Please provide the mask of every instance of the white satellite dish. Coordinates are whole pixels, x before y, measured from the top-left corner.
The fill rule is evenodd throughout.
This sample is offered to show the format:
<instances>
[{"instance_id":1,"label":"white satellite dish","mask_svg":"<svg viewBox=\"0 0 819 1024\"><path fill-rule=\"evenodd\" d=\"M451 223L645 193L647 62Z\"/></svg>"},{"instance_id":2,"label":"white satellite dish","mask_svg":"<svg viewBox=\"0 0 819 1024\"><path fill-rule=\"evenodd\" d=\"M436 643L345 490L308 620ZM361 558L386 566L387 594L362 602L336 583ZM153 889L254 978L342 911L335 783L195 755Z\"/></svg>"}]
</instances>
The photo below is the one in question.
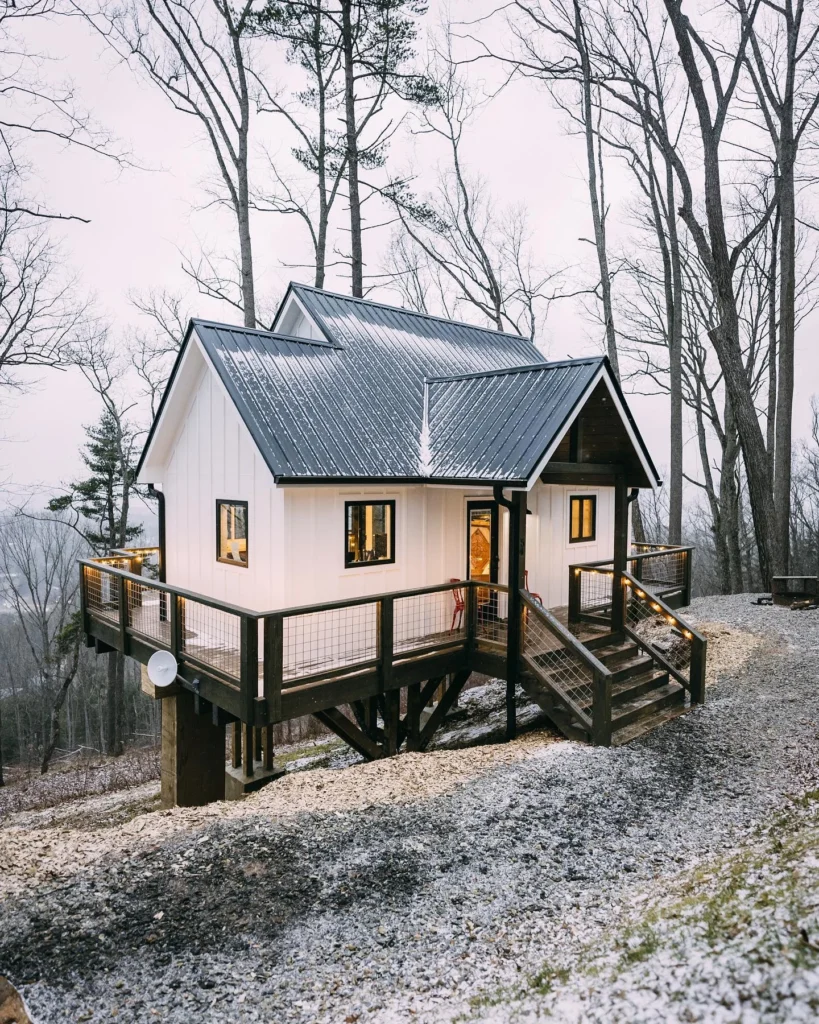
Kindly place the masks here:
<instances>
[{"instance_id":1,"label":"white satellite dish","mask_svg":"<svg viewBox=\"0 0 819 1024\"><path fill-rule=\"evenodd\" d=\"M147 673L150 680L155 686L162 687L168 686L175 682L177 676L178 666L176 659L170 652L161 650L155 652L150 658L147 664Z\"/></svg>"}]
</instances>

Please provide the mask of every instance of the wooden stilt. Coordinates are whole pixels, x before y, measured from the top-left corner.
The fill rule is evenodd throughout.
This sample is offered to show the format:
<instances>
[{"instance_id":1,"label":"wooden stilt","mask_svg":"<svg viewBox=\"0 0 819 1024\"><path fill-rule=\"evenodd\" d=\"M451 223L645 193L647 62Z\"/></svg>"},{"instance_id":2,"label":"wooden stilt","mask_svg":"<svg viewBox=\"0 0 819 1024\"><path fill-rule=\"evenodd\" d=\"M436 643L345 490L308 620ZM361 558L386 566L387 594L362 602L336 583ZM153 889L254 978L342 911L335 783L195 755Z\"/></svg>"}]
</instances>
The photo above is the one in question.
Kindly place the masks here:
<instances>
[{"instance_id":1,"label":"wooden stilt","mask_svg":"<svg viewBox=\"0 0 819 1024\"><path fill-rule=\"evenodd\" d=\"M242 766L244 775L248 777L252 777L254 773L253 755L254 751L254 745L253 728L250 724L243 723L242 727L243 737L243 751L242 749L243 759Z\"/></svg>"},{"instance_id":2,"label":"wooden stilt","mask_svg":"<svg viewBox=\"0 0 819 1024\"><path fill-rule=\"evenodd\" d=\"M254 761L262 761L262 730L256 726L253 731L254 735Z\"/></svg>"},{"instance_id":3,"label":"wooden stilt","mask_svg":"<svg viewBox=\"0 0 819 1024\"><path fill-rule=\"evenodd\" d=\"M273 725L268 725L259 730L262 734L263 746L263 766L266 771L273 770L274 758L273 733Z\"/></svg>"},{"instance_id":4,"label":"wooden stilt","mask_svg":"<svg viewBox=\"0 0 819 1024\"><path fill-rule=\"evenodd\" d=\"M420 716L422 708L421 701L421 690L420 683L415 683L407 687L406 735L406 750L411 751L418 751L420 736Z\"/></svg>"},{"instance_id":5,"label":"wooden stilt","mask_svg":"<svg viewBox=\"0 0 819 1024\"><path fill-rule=\"evenodd\" d=\"M241 748L241 735L242 725L240 721L236 721L233 725L232 730L232 758L231 762L234 769L240 768L242 763Z\"/></svg>"},{"instance_id":6,"label":"wooden stilt","mask_svg":"<svg viewBox=\"0 0 819 1024\"><path fill-rule=\"evenodd\" d=\"M387 756L393 756L398 752L399 744L400 698L400 689L388 692L385 696L385 719L384 723L385 737L385 752Z\"/></svg>"}]
</instances>

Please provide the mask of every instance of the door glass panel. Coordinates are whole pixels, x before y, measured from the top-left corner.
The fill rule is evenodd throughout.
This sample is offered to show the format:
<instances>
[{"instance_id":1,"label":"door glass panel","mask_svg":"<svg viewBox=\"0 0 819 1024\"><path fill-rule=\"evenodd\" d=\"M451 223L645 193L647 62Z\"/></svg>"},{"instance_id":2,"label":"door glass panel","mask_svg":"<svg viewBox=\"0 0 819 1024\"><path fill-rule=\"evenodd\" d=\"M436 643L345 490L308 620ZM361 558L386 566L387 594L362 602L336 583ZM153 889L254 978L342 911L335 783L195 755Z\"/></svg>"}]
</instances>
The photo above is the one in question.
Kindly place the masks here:
<instances>
[{"instance_id":1,"label":"door glass panel","mask_svg":"<svg viewBox=\"0 0 819 1024\"><path fill-rule=\"evenodd\" d=\"M491 508L468 508L469 557L468 574L470 579L485 582L492 582L492 552L493 548L492 525L493 516ZM479 588L477 594L478 606L485 606L491 602L494 593L487 588Z\"/></svg>"}]
</instances>

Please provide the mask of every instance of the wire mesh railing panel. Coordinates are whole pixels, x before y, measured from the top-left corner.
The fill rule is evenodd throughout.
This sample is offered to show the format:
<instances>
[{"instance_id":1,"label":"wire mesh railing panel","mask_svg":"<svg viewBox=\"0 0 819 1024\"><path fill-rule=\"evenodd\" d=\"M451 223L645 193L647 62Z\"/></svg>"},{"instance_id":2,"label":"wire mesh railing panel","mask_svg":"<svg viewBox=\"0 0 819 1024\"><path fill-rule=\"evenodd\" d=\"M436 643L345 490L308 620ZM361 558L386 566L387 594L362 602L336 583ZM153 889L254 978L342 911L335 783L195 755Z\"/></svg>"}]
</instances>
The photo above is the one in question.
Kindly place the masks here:
<instances>
[{"instance_id":1,"label":"wire mesh railing panel","mask_svg":"<svg viewBox=\"0 0 819 1024\"><path fill-rule=\"evenodd\" d=\"M465 587L455 587L451 589L396 598L394 602L393 620L394 626L393 643L395 652L405 652L432 645L465 638L467 633Z\"/></svg>"},{"instance_id":2,"label":"wire mesh railing panel","mask_svg":"<svg viewBox=\"0 0 819 1024\"><path fill-rule=\"evenodd\" d=\"M675 550L650 552L639 559L629 559L629 572L655 588L660 587L664 588L683 587L686 579L686 563L690 552Z\"/></svg>"},{"instance_id":3,"label":"wire mesh railing panel","mask_svg":"<svg viewBox=\"0 0 819 1024\"><path fill-rule=\"evenodd\" d=\"M477 585L474 589L474 599L476 606L476 639L484 642L497 644L505 647L507 643L508 599L508 592L492 586Z\"/></svg>"},{"instance_id":4,"label":"wire mesh railing panel","mask_svg":"<svg viewBox=\"0 0 819 1024\"><path fill-rule=\"evenodd\" d=\"M130 629L166 646L170 645L170 630L168 610L169 595L146 584L133 580L126 580L127 624Z\"/></svg>"},{"instance_id":5,"label":"wire mesh railing panel","mask_svg":"<svg viewBox=\"0 0 819 1024\"><path fill-rule=\"evenodd\" d=\"M83 566L86 606L88 612L95 616L117 621L119 616L119 605L118 578L113 574L105 572L105 570Z\"/></svg>"},{"instance_id":6,"label":"wire mesh railing panel","mask_svg":"<svg viewBox=\"0 0 819 1024\"><path fill-rule=\"evenodd\" d=\"M201 603L191 598L177 598L179 605L181 636L180 648L182 653L212 667L225 675L238 680L241 673L241 620L239 615Z\"/></svg>"},{"instance_id":7,"label":"wire mesh railing panel","mask_svg":"<svg viewBox=\"0 0 819 1024\"><path fill-rule=\"evenodd\" d=\"M378 625L377 602L285 616L283 624L283 681L292 681L304 677L376 660L378 656Z\"/></svg>"},{"instance_id":8,"label":"wire mesh railing panel","mask_svg":"<svg viewBox=\"0 0 819 1024\"><path fill-rule=\"evenodd\" d=\"M563 641L551 630L537 611L525 605L522 621L522 651L538 668L540 673L554 690L568 698L590 717L594 691L594 672L575 651L564 645Z\"/></svg>"},{"instance_id":9,"label":"wire mesh railing panel","mask_svg":"<svg viewBox=\"0 0 819 1024\"><path fill-rule=\"evenodd\" d=\"M666 612L649 594L632 585L627 589L625 622L637 638L656 650L668 663L687 679L690 675L693 639L689 631L682 626L674 615Z\"/></svg>"},{"instance_id":10,"label":"wire mesh railing panel","mask_svg":"<svg viewBox=\"0 0 819 1024\"><path fill-rule=\"evenodd\" d=\"M579 612L589 614L610 614L612 601L613 571L576 568L574 571L579 580Z\"/></svg>"}]
</instances>

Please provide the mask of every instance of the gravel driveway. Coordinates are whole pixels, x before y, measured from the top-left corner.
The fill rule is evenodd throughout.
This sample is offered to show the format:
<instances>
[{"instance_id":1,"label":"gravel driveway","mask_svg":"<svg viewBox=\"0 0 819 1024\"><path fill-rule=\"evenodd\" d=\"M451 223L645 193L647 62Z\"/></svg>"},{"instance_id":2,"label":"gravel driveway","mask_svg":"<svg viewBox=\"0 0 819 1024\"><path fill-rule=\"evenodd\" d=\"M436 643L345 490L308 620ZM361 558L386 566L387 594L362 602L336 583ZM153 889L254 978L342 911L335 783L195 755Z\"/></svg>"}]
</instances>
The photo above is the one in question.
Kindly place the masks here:
<instances>
[{"instance_id":1,"label":"gravel driveway","mask_svg":"<svg viewBox=\"0 0 819 1024\"><path fill-rule=\"evenodd\" d=\"M819 773L819 613L753 607L747 596L697 600L689 612L693 621L722 622L749 633L744 667L715 681L706 706L625 747L607 751L554 740L536 743L433 796L335 811L309 810L286 816L247 812L112 852L84 870L49 881L35 880L0 904L0 970L20 984L38 1021L300 1022L441 1021L484 1013L496 993L543 969L554 952L581 948L615 923L640 894L713 855L739 845L783 804L786 796L817 787ZM505 1019L503 1005L492 1008L493 1019Z\"/></svg>"}]
</instances>

